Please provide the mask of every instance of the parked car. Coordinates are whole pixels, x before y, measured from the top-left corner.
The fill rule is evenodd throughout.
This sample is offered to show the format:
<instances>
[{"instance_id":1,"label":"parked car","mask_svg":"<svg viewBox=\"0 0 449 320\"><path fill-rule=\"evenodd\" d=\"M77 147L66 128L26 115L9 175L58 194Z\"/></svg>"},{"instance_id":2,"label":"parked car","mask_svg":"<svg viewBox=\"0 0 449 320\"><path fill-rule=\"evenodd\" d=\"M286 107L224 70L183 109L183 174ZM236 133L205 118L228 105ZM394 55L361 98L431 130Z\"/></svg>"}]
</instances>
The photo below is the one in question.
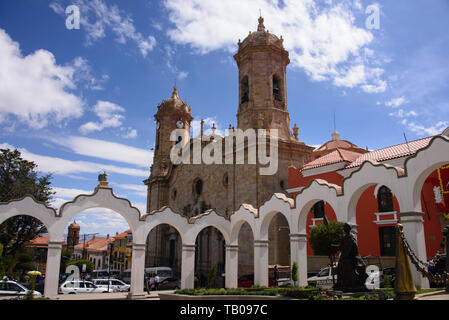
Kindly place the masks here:
<instances>
[{"instance_id":1,"label":"parked car","mask_svg":"<svg viewBox=\"0 0 449 320\"><path fill-rule=\"evenodd\" d=\"M158 290L177 290L181 288L181 285L179 280L175 278L164 278L159 284ZM155 289L154 280L151 289L153 290Z\"/></svg>"},{"instance_id":2,"label":"parked car","mask_svg":"<svg viewBox=\"0 0 449 320\"><path fill-rule=\"evenodd\" d=\"M59 288L59 293L62 294L68 294L91 293L101 293L114 292L112 288L108 289L106 288L102 288L98 287L90 281L80 280L72 280L68 281L65 281Z\"/></svg>"},{"instance_id":3,"label":"parked car","mask_svg":"<svg viewBox=\"0 0 449 320\"><path fill-rule=\"evenodd\" d=\"M27 294L31 291L21 284L11 280L0 280L0 295L9 295L13 296L20 295L25 295ZM37 291L33 291L33 296L42 296L42 294L41 293Z\"/></svg>"},{"instance_id":4,"label":"parked car","mask_svg":"<svg viewBox=\"0 0 449 320\"><path fill-rule=\"evenodd\" d=\"M277 285L279 287L283 287L294 286L294 281L290 279L286 278L282 278L284 279L279 279Z\"/></svg>"},{"instance_id":5,"label":"parked car","mask_svg":"<svg viewBox=\"0 0 449 320\"><path fill-rule=\"evenodd\" d=\"M92 281L94 285L95 285L100 288L106 289L111 288L115 292L128 292L130 289L130 285L118 279L93 279Z\"/></svg>"},{"instance_id":6,"label":"parked car","mask_svg":"<svg viewBox=\"0 0 449 320\"><path fill-rule=\"evenodd\" d=\"M334 280L336 281L337 277L335 268L325 267L320 270L316 275L308 278L307 280L309 285L314 286L318 288L325 289L331 289L333 286L333 278L332 273L334 273Z\"/></svg>"},{"instance_id":7,"label":"parked car","mask_svg":"<svg viewBox=\"0 0 449 320\"><path fill-rule=\"evenodd\" d=\"M254 284L254 274L246 274L248 275L244 275L238 278L238 287L252 287ZM269 280L269 287L276 286L277 286L277 282L276 282L275 278L270 277Z\"/></svg>"}]
</instances>

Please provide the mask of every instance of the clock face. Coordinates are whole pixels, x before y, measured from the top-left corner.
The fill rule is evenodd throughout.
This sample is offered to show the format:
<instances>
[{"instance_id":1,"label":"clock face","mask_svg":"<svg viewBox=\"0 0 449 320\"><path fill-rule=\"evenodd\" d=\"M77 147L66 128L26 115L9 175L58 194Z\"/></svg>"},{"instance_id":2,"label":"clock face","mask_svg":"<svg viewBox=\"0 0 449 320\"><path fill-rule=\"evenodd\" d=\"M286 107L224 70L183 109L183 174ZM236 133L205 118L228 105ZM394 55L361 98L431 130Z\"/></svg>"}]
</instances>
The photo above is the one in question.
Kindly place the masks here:
<instances>
[{"instance_id":1,"label":"clock face","mask_svg":"<svg viewBox=\"0 0 449 320\"><path fill-rule=\"evenodd\" d=\"M159 129L160 125L160 123L161 122L157 121L156 126L157 129Z\"/></svg>"},{"instance_id":2,"label":"clock face","mask_svg":"<svg viewBox=\"0 0 449 320\"><path fill-rule=\"evenodd\" d=\"M183 128L184 126L184 125L183 121L179 120L176 122L177 129L178 128Z\"/></svg>"}]
</instances>

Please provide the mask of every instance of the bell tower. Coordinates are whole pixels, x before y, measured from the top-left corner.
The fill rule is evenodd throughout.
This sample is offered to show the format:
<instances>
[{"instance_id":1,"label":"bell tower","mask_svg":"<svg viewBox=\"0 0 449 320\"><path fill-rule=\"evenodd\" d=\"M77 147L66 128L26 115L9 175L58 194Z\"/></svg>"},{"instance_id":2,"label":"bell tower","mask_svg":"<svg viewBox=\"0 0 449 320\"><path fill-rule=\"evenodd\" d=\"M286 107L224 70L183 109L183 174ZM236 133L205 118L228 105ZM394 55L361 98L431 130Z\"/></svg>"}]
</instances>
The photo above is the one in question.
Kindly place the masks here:
<instances>
[{"instance_id":1,"label":"bell tower","mask_svg":"<svg viewBox=\"0 0 449 320\"><path fill-rule=\"evenodd\" d=\"M289 128L290 124L289 113L287 107L286 80L286 67L290 62L288 52L284 49L282 36L281 39L265 30L264 19L260 16L258 27L256 32L249 32L249 34L241 43L240 39L238 43L239 48L237 54L233 55L239 70L239 93L237 118L238 122L238 128L244 130L249 128L260 129L278 129L280 139L291 141L294 138Z\"/></svg>"},{"instance_id":2,"label":"bell tower","mask_svg":"<svg viewBox=\"0 0 449 320\"><path fill-rule=\"evenodd\" d=\"M170 153L173 146L181 141L171 141L170 137L173 131L177 129L185 129L185 135L181 138L187 141L190 137L190 129L193 118L190 113L191 109L184 101L179 98L178 94L178 90L175 84L171 97L165 100L157 107L159 111L154 115L156 122L156 133L153 164L151 167L151 174L149 178L143 182L148 186L147 212L157 209L168 204L168 177L172 168L172 164L170 158Z\"/></svg>"}]
</instances>

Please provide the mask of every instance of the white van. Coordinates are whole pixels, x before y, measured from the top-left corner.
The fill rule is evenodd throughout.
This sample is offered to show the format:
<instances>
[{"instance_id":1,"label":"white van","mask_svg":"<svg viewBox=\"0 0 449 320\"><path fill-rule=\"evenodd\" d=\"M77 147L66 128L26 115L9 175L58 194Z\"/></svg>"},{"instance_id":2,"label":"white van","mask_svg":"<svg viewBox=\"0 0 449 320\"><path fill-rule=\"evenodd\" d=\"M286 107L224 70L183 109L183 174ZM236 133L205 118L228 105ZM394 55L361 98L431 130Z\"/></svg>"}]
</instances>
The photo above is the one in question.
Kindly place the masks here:
<instances>
[{"instance_id":1,"label":"white van","mask_svg":"<svg viewBox=\"0 0 449 320\"><path fill-rule=\"evenodd\" d=\"M148 267L150 268L145 268L145 273L147 277L154 278L156 275L159 276L160 282L168 278L172 278L173 277L173 273L171 268L169 267Z\"/></svg>"},{"instance_id":2,"label":"white van","mask_svg":"<svg viewBox=\"0 0 449 320\"><path fill-rule=\"evenodd\" d=\"M98 287L90 281L80 280L68 280L70 281L65 281L59 288L59 294L69 294L92 293L102 293L113 292L113 290L111 287L109 290L106 288L100 288Z\"/></svg>"},{"instance_id":3,"label":"white van","mask_svg":"<svg viewBox=\"0 0 449 320\"><path fill-rule=\"evenodd\" d=\"M111 289L115 292L126 292L130 290L130 285L118 279L95 279L91 281L98 287L101 288L106 289L110 288Z\"/></svg>"}]
</instances>

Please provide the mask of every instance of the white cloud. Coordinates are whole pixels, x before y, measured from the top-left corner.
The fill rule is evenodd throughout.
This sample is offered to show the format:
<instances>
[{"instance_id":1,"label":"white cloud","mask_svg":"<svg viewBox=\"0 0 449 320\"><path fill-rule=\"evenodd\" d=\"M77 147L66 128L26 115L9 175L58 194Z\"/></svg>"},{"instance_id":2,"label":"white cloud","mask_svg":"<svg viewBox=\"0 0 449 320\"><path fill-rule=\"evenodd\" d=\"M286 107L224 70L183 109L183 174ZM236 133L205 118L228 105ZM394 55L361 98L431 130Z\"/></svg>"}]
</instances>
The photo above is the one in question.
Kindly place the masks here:
<instances>
[{"instance_id":1,"label":"white cloud","mask_svg":"<svg viewBox=\"0 0 449 320\"><path fill-rule=\"evenodd\" d=\"M122 107L109 101L98 101L96 105L93 108L93 110L98 117L100 118L100 122L88 122L82 125L79 130L82 134L86 134L97 131L102 131L103 129L111 127L116 128L121 126L124 119L124 116L120 114L126 110Z\"/></svg>"},{"instance_id":2,"label":"white cloud","mask_svg":"<svg viewBox=\"0 0 449 320\"><path fill-rule=\"evenodd\" d=\"M71 3L77 5L80 9L80 18L81 28L87 32L87 44L92 44L106 36L106 30L110 30L115 35L117 43L126 44L129 40L134 42L137 46L142 56L146 57L149 51L152 51L156 44L156 39L152 36L144 36L136 30L133 19L122 11L115 5L108 6L108 4L102 0L76 0ZM56 13L65 17L65 13L59 3L54 2L49 5Z\"/></svg>"},{"instance_id":3,"label":"white cloud","mask_svg":"<svg viewBox=\"0 0 449 320\"><path fill-rule=\"evenodd\" d=\"M61 175L66 175L84 173L92 174L96 180L98 173L99 173L105 170L109 173L113 173L139 177L149 177L149 170L144 170L126 167L122 167L91 162L85 161L73 161L60 158L34 154L22 148L18 148L24 159L35 162L38 166L39 171ZM0 144L0 148L7 148L14 149L16 148L6 143Z\"/></svg>"},{"instance_id":4,"label":"white cloud","mask_svg":"<svg viewBox=\"0 0 449 320\"><path fill-rule=\"evenodd\" d=\"M96 233L103 235L109 234L110 236L114 236L116 232L120 233L125 231L125 230L129 229L129 225L123 216L116 212L112 210L104 208L93 208L84 211L80 214L76 215L72 221L75 220L80 226L80 230L81 234Z\"/></svg>"},{"instance_id":5,"label":"white cloud","mask_svg":"<svg viewBox=\"0 0 449 320\"><path fill-rule=\"evenodd\" d=\"M128 128L128 131L122 136L125 138L136 138L137 136L137 131L136 129Z\"/></svg>"},{"instance_id":6,"label":"white cloud","mask_svg":"<svg viewBox=\"0 0 449 320\"><path fill-rule=\"evenodd\" d=\"M129 146L123 144L101 140L75 136L67 136L69 137L53 138L50 140L55 143L68 148L74 152L81 155L122 162L131 164L146 168L149 168L152 163L154 153L147 150Z\"/></svg>"},{"instance_id":7,"label":"white cloud","mask_svg":"<svg viewBox=\"0 0 449 320\"><path fill-rule=\"evenodd\" d=\"M85 83L85 87L92 90L104 90L103 84L108 80L109 80L109 76L107 74L103 74L99 79L95 78L92 74L92 69L87 60L87 59L81 57L77 57L73 60L72 64L75 70L74 77L76 82L81 81Z\"/></svg>"},{"instance_id":8,"label":"white cloud","mask_svg":"<svg viewBox=\"0 0 449 320\"><path fill-rule=\"evenodd\" d=\"M413 132L419 135L424 135L429 136L441 134L445 128L449 127L449 121L440 121L435 124L436 125L430 126L425 126L421 124L418 124L414 122L408 122L405 118L402 122L403 125L407 125L408 128Z\"/></svg>"},{"instance_id":9,"label":"white cloud","mask_svg":"<svg viewBox=\"0 0 449 320\"><path fill-rule=\"evenodd\" d=\"M42 129L50 123L58 124L67 119L80 117L83 113L83 101L70 91L76 88L74 77L76 66L61 66L57 64L54 56L51 52L41 49L24 57L20 51L19 44L13 41L4 30L0 28L0 113L3 118L11 116L26 124L31 128Z\"/></svg>"},{"instance_id":10,"label":"white cloud","mask_svg":"<svg viewBox=\"0 0 449 320\"><path fill-rule=\"evenodd\" d=\"M166 65L171 72L177 76L175 77L179 80L185 79L188 75L188 72L182 71L180 71L173 61L174 60L175 50L172 46L166 44L165 48L166 56L165 54L166 61Z\"/></svg>"},{"instance_id":11,"label":"white cloud","mask_svg":"<svg viewBox=\"0 0 449 320\"><path fill-rule=\"evenodd\" d=\"M142 184L143 185L129 184L113 184L116 186L123 189L128 190L137 195L143 197L147 197L147 186Z\"/></svg>"},{"instance_id":12,"label":"white cloud","mask_svg":"<svg viewBox=\"0 0 449 320\"><path fill-rule=\"evenodd\" d=\"M93 190L89 191L85 190L72 188L52 187L52 191L56 192L55 196L59 198L63 198L72 199L81 194L92 194L93 192Z\"/></svg>"},{"instance_id":13,"label":"white cloud","mask_svg":"<svg viewBox=\"0 0 449 320\"><path fill-rule=\"evenodd\" d=\"M179 44L190 45L196 53L204 54L214 50L223 49L234 53L237 49L237 39L243 39L248 35L248 31L255 31L260 8L265 19L265 28L278 36L283 35L285 49L289 50L292 66L303 69L310 78L316 81L333 80L336 85L353 87L360 86L365 92L385 92L387 85L386 81L381 79L377 69L370 67L370 61L374 55L374 51L366 47L373 41L373 35L369 30L356 26L353 10L360 11L360 1L347 1L331 2L327 5L311 0L298 1L294 0L275 1L265 0L243 1L235 0L220 1L210 0L167 0L163 3L169 12L169 19L175 26L167 31L169 38ZM365 66L364 74L362 69L361 64Z\"/></svg>"},{"instance_id":14,"label":"white cloud","mask_svg":"<svg viewBox=\"0 0 449 320\"><path fill-rule=\"evenodd\" d=\"M409 111L408 112L403 110L404 109L400 109L396 112L393 112L389 113L389 116L392 116L400 118L417 117L418 115L418 113L417 112L413 110Z\"/></svg>"},{"instance_id":15,"label":"white cloud","mask_svg":"<svg viewBox=\"0 0 449 320\"><path fill-rule=\"evenodd\" d=\"M404 98L406 97L400 96L402 97L392 99L392 100L386 102L385 105L391 107L396 108L407 102L408 101Z\"/></svg>"}]
</instances>

